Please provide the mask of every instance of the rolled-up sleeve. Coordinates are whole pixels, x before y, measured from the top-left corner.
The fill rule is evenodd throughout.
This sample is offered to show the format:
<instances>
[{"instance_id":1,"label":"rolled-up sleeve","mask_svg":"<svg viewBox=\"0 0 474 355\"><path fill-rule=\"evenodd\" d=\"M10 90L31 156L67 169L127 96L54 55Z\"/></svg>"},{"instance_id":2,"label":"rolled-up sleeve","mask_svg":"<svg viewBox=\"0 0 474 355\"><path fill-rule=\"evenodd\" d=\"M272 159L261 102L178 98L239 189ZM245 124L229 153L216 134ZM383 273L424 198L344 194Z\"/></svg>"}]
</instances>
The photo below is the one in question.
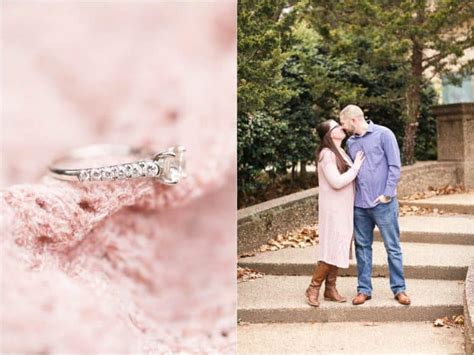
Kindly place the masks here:
<instances>
[{"instance_id":1,"label":"rolled-up sleeve","mask_svg":"<svg viewBox=\"0 0 474 355\"><path fill-rule=\"evenodd\" d=\"M401 161L400 156L400 152L397 141L395 136L392 131L387 130L382 136L382 146L387 159L388 167L388 174L386 186L384 191L384 195L392 197L396 196L396 191L397 185L400 179Z\"/></svg>"}]
</instances>

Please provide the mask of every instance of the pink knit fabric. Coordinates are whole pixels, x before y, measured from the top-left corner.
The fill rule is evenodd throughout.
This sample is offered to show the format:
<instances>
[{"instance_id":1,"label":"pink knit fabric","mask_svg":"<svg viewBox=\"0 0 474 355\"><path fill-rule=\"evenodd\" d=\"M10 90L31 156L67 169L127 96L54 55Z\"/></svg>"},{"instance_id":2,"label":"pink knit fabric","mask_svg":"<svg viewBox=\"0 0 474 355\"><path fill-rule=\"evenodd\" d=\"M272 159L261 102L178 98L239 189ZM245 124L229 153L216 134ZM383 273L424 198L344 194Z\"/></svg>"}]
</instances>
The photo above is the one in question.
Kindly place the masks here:
<instances>
[{"instance_id":1,"label":"pink knit fabric","mask_svg":"<svg viewBox=\"0 0 474 355\"><path fill-rule=\"evenodd\" d=\"M2 190L0 195L2 264L1 285L1 352L100 353L235 352L236 174L236 7L235 1L211 2L23 2L5 1L3 5L2 44ZM185 144L188 178L175 186L165 186L146 179L141 180L82 184L58 181L45 175L45 166L55 157L71 148L93 143L124 143L161 150L175 144Z\"/></svg>"}]
</instances>

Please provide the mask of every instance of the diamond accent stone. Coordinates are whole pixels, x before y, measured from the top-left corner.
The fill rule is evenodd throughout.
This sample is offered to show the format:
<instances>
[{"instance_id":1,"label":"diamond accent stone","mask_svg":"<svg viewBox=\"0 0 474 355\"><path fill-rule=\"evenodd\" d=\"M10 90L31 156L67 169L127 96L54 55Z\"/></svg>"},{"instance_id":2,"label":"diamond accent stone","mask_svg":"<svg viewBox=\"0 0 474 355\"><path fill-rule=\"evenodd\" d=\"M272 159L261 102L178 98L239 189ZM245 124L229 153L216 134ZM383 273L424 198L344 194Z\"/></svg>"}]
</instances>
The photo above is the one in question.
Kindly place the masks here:
<instances>
[{"instance_id":1,"label":"diamond accent stone","mask_svg":"<svg viewBox=\"0 0 474 355\"><path fill-rule=\"evenodd\" d=\"M79 174L78 179L79 177L79 181L83 182L91 180L90 179L90 175L88 170L82 170Z\"/></svg>"},{"instance_id":2,"label":"diamond accent stone","mask_svg":"<svg viewBox=\"0 0 474 355\"><path fill-rule=\"evenodd\" d=\"M125 166L121 165L115 167L115 175L116 179L117 179L121 180L126 178L127 177L126 172Z\"/></svg>"},{"instance_id":3,"label":"diamond accent stone","mask_svg":"<svg viewBox=\"0 0 474 355\"><path fill-rule=\"evenodd\" d=\"M102 168L101 171L101 179L105 181L112 180L113 180L114 176L111 168Z\"/></svg>"},{"instance_id":4,"label":"diamond accent stone","mask_svg":"<svg viewBox=\"0 0 474 355\"><path fill-rule=\"evenodd\" d=\"M90 174L90 180L93 181L100 181L102 176L101 171L100 169L91 169Z\"/></svg>"},{"instance_id":5,"label":"diamond accent stone","mask_svg":"<svg viewBox=\"0 0 474 355\"><path fill-rule=\"evenodd\" d=\"M147 162L145 161L141 161L143 162L139 162L138 164L140 168L141 174L141 176L145 177L147 176L146 172Z\"/></svg>"},{"instance_id":6,"label":"diamond accent stone","mask_svg":"<svg viewBox=\"0 0 474 355\"><path fill-rule=\"evenodd\" d=\"M144 172L145 172L145 176L152 177L156 176L158 175L160 170L159 167L156 162L152 161L149 161L145 163Z\"/></svg>"},{"instance_id":7,"label":"diamond accent stone","mask_svg":"<svg viewBox=\"0 0 474 355\"><path fill-rule=\"evenodd\" d=\"M125 176L128 178L132 177L133 169L133 168L132 164L126 164L125 166L124 164Z\"/></svg>"},{"instance_id":8,"label":"diamond accent stone","mask_svg":"<svg viewBox=\"0 0 474 355\"><path fill-rule=\"evenodd\" d=\"M117 178L118 166L114 166L110 167L110 168L112 176L112 180L118 179Z\"/></svg>"},{"instance_id":9,"label":"diamond accent stone","mask_svg":"<svg viewBox=\"0 0 474 355\"><path fill-rule=\"evenodd\" d=\"M167 150L154 156L153 160L147 160L108 166L94 168L78 169L78 172L74 173L79 181L83 182L88 181L109 181L113 180L144 177L155 177L165 184L175 184L186 176L185 169L184 154L185 150L184 147L178 146Z\"/></svg>"},{"instance_id":10,"label":"diamond accent stone","mask_svg":"<svg viewBox=\"0 0 474 355\"><path fill-rule=\"evenodd\" d=\"M142 174L142 170L139 164L140 163L133 163L132 166L132 171L131 176L135 178L138 177L140 177Z\"/></svg>"}]
</instances>

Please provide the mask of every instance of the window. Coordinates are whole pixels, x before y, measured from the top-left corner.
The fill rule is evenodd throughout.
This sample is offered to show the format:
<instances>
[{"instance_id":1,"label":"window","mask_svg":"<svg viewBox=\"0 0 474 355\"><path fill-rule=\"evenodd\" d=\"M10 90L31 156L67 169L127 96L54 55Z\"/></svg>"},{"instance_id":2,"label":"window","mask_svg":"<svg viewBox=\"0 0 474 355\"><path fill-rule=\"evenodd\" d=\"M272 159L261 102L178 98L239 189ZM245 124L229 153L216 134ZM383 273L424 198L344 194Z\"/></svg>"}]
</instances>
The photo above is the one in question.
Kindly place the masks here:
<instances>
[{"instance_id":1,"label":"window","mask_svg":"<svg viewBox=\"0 0 474 355\"><path fill-rule=\"evenodd\" d=\"M462 82L460 86L456 86L452 84L445 78L442 79L442 100L443 104L448 104L466 102L474 102L474 75L469 75L464 77Z\"/></svg>"}]
</instances>

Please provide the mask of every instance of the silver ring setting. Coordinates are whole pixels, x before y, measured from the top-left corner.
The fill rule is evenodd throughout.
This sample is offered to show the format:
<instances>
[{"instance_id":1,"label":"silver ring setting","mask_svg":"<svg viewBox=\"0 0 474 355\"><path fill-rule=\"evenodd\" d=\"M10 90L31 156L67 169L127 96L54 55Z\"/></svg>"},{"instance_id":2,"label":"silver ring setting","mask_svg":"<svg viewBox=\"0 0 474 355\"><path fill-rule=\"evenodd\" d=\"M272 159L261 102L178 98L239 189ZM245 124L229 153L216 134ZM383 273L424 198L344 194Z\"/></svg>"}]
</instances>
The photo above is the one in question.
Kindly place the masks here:
<instances>
[{"instance_id":1,"label":"silver ring setting","mask_svg":"<svg viewBox=\"0 0 474 355\"><path fill-rule=\"evenodd\" d=\"M102 145L96 145L80 148L72 151L68 154L54 161L48 168L51 175L57 179L82 182L107 181L122 180L140 178L154 178L164 184L171 185L177 184L181 179L186 177L185 166L185 153L186 149L182 146L175 146L156 154L127 146L121 145L113 145L106 144ZM92 167L70 168L66 168L65 163L73 161L77 162L85 159L98 158L106 158L109 156L132 156L137 159L115 165L104 164Z\"/></svg>"}]
</instances>

